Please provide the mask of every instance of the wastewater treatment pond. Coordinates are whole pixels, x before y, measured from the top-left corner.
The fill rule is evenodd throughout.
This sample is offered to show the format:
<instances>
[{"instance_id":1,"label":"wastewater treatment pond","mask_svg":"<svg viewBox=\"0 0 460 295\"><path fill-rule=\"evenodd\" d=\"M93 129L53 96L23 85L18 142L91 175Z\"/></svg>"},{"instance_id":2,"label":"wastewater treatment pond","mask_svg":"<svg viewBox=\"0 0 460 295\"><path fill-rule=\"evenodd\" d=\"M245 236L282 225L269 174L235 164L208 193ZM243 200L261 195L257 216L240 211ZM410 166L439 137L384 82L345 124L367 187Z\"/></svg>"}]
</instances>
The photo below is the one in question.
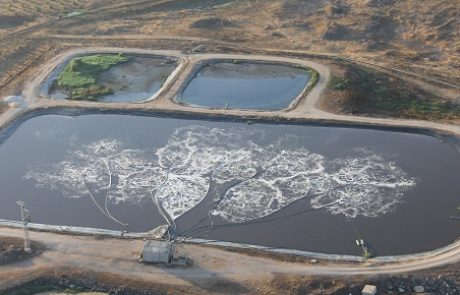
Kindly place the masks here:
<instances>
[{"instance_id":1,"label":"wastewater treatment pond","mask_svg":"<svg viewBox=\"0 0 460 295\"><path fill-rule=\"evenodd\" d=\"M0 132L0 219L18 220L20 215L15 201L24 200L35 223L101 228L118 230L125 229L136 232L147 231L165 223L158 211L156 201L174 219L180 233L186 236L305 250L318 252L361 255L361 250L355 244L355 239L364 239L380 255L411 253L434 249L452 243L460 234L459 222L448 217L458 214L460 183L460 157L455 147L430 136L410 133L330 126L253 124L225 121L210 121L187 118L171 118L117 114L80 114L73 116L41 113L18 122Z\"/></svg>"},{"instance_id":2,"label":"wastewater treatment pond","mask_svg":"<svg viewBox=\"0 0 460 295\"><path fill-rule=\"evenodd\" d=\"M270 111L286 109L294 103L299 96L304 92L311 77L311 72L306 69L280 64L272 64L257 62L235 61L237 62L214 62L209 64L201 65L195 74L187 84L183 90L176 98L176 102L198 107L215 108L263 110Z\"/></svg>"},{"instance_id":3,"label":"wastewater treatment pond","mask_svg":"<svg viewBox=\"0 0 460 295\"><path fill-rule=\"evenodd\" d=\"M146 101L152 99L161 88L177 66L177 61L173 58L145 55L123 54L100 54L79 55L71 58L56 68L41 87L41 94L54 99L83 100L106 102L126 102L133 103Z\"/></svg>"}]
</instances>

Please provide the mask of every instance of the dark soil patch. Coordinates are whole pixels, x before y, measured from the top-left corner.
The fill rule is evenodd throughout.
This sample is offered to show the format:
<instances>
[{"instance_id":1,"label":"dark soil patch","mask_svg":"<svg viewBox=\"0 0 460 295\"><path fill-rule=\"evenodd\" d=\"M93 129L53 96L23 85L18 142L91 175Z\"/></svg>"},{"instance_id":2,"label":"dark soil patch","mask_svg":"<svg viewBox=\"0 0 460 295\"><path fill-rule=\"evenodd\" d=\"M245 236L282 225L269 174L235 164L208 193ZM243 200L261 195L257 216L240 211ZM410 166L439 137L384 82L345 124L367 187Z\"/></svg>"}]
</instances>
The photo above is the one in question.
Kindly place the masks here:
<instances>
[{"instance_id":1,"label":"dark soil patch","mask_svg":"<svg viewBox=\"0 0 460 295\"><path fill-rule=\"evenodd\" d=\"M346 3L341 0L333 0L325 9L329 16L336 18L341 18L347 15L350 10L350 7Z\"/></svg>"},{"instance_id":2,"label":"dark soil patch","mask_svg":"<svg viewBox=\"0 0 460 295\"><path fill-rule=\"evenodd\" d=\"M381 7L385 6L392 5L397 1L395 0L370 0L368 3L369 6L374 7Z\"/></svg>"},{"instance_id":3,"label":"dark soil patch","mask_svg":"<svg viewBox=\"0 0 460 295\"><path fill-rule=\"evenodd\" d=\"M73 293L82 292L98 292L112 294L118 294L120 295L131 294L150 295L165 294L152 291L135 290L127 288L121 288L105 285L92 280L87 280L68 278L64 277L60 278L40 278L25 284L19 287L8 290L1 294L10 295L31 295L43 292L51 292L49 291Z\"/></svg>"},{"instance_id":4,"label":"dark soil patch","mask_svg":"<svg viewBox=\"0 0 460 295\"><path fill-rule=\"evenodd\" d=\"M31 246L32 252L30 253L25 252L23 248L24 247L24 243L22 239L14 238L0 238L0 265L3 265L21 261L26 260L32 257L36 256L40 254L45 250L45 246L39 243L35 242L31 242Z\"/></svg>"},{"instance_id":5,"label":"dark soil patch","mask_svg":"<svg viewBox=\"0 0 460 295\"><path fill-rule=\"evenodd\" d=\"M349 27L336 23L331 23L324 34L324 39L332 41L356 41L362 39L364 36L362 32L356 31L354 30Z\"/></svg>"},{"instance_id":6,"label":"dark soil patch","mask_svg":"<svg viewBox=\"0 0 460 295\"><path fill-rule=\"evenodd\" d=\"M285 19L291 21L296 17L301 17L301 20L305 21L308 17L319 13L320 10L324 9L329 1L316 1L295 0L283 1L282 2L280 11L275 14L281 19Z\"/></svg>"},{"instance_id":7,"label":"dark soil patch","mask_svg":"<svg viewBox=\"0 0 460 295\"><path fill-rule=\"evenodd\" d=\"M288 276L277 274L273 280L267 283L267 287L277 290L290 291L285 294L309 294L313 295L317 294L346 295L360 295L364 285L376 285L379 294L415 294L414 287L422 285L425 290L426 294L459 294L460 290L460 286L457 281L459 274L447 275L442 275L435 272L432 274L427 274L419 273L415 275L386 276L376 277L363 277L333 278L298 276Z\"/></svg>"},{"instance_id":8,"label":"dark soil patch","mask_svg":"<svg viewBox=\"0 0 460 295\"><path fill-rule=\"evenodd\" d=\"M388 42L392 40L396 36L396 32L397 24L392 17L387 16L383 15L375 15L371 17L371 22L365 33L371 40L375 41L384 42Z\"/></svg>"},{"instance_id":9,"label":"dark soil patch","mask_svg":"<svg viewBox=\"0 0 460 295\"><path fill-rule=\"evenodd\" d=\"M453 7L448 7L435 15L432 22L432 26L436 28L438 33L437 35L437 39L442 40L451 40L459 36L460 26L460 10Z\"/></svg>"},{"instance_id":10,"label":"dark soil patch","mask_svg":"<svg viewBox=\"0 0 460 295\"><path fill-rule=\"evenodd\" d=\"M30 15L0 15L0 29L4 29L13 28L22 25L27 22L33 21L35 17Z\"/></svg>"},{"instance_id":11,"label":"dark soil patch","mask_svg":"<svg viewBox=\"0 0 460 295\"><path fill-rule=\"evenodd\" d=\"M65 291L69 293L80 292L98 292L110 294L125 295L155 295L202 294L202 289L191 287L183 287L175 285L161 284L145 281L132 280L108 273L95 273L90 271L69 269L54 269L45 275L18 286L2 290L0 285L1 294L8 295L32 295L40 292L57 291Z\"/></svg>"},{"instance_id":12,"label":"dark soil patch","mask_svg":"<svg viewBox=\"0 0 460 295\"><path fill-rule=\"evenodd\" d=\"M368 50L379 49L381 45L392 41L396 36L396 31L397 25L393 18L386 16L376 15L371 18L370 22L365 30L359 29L355 29L350 26L343 25L337 22L333 22L329 24L326 31L323 36L325 40L336 41L354 41L369 40Z\"/></svg>"},{"instance_id":13,"label":"dark soil patch","mask_svg":"<svg viewBox=\"0 0 460 295\"><path fill-rule=\"evenodd\" d=\"M323 107L334 112L343 114L362 115L367 115L377 117L384 117L427 120L442 121L450 121L460 119L460 105L444 98L435 96L402 79L382 73L354 65L343 65L339 71L331 78L326 96L323 102Z\"/></svg>"},{"instance_id":14,"label":"dark soil patch","mask_svg":"<svg viewBox=\"0 0 460 295\"><path fill-rule=\"evenodd\" d=\"M226 27L233 27L234 25L233 23L227 20L220 18L205 18L194 22L190 27L192 28L203 29L220 29Z\"/></svg>"}]
</instances>

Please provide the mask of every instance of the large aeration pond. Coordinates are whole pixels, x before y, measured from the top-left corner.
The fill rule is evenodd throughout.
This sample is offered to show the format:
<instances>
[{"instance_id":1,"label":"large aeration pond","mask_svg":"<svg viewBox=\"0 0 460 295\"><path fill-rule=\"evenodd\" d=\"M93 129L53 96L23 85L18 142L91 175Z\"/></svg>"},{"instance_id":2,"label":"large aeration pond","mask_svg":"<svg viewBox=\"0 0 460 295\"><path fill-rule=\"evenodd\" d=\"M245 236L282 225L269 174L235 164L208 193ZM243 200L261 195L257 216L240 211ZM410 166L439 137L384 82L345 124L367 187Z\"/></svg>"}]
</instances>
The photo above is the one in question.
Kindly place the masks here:
<instances>
[{"instance_id":1,"label":"large aeration pond","mask_svg":"<svg viewBox=\"0 0 460 295\"><path fill-rule=\"evenodd\" d=\"M334 126L293 125L261 123L257 124L229 121L211 121L186 118L170 118L121 114L76 114L72 116L38 113L32 117L18 121L0 133L0 219L19 220L20 216L16 201L23 200L31 213L32 221L38 223L112 229L126 229L137 232L150 230L164 223L152 197L174 218L180 233L187 236L330 253L361 255L361 249L355 245L355 239L363 239L380 255L411 253L434 249L452 243L460 234L459 221L448 217L458 214L460 183L460 157L455 147L431 136L412 133Z\"/></svg>"},{"instance_id":2,"label":"large aeration pond","mask_svg":"<svg viewBox=\"0 0 460 295\"><path fill-rule=\"evenodd\" d=\"M183 90L176 98L176 102L198 107L226 109L243 109L272 111L285 109L291 106L304 92L311 77L311 73L308 69L281 64L273 64L258 62L250 62L237 60L233 62L217 61L202 65L188 83Z\"/></svg>"}]
</instances>

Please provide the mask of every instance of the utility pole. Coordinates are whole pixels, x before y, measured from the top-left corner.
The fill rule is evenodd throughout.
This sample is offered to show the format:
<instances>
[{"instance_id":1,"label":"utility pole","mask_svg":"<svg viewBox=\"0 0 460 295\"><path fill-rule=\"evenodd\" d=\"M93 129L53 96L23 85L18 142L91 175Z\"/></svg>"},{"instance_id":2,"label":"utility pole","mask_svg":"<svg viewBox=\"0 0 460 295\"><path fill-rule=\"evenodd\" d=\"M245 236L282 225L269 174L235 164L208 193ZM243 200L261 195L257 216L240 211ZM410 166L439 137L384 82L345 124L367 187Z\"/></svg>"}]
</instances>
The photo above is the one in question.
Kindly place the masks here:
<instances>
[{"instance_id":1,"label":"utility pole","mask_svg":"<svg viewBox=\"0 0 460 295\"><path fill-rule=\"evenodd\" d=\"M30 217L29 210L25 209L25 202L21 201L16 202L19 207L21 211L21 216L23 225L24 233L24 250L26 253L30 253L32 251L30 245L29 235L28 228L27 226L31 219Z\"/></svg>"}]
</instances>

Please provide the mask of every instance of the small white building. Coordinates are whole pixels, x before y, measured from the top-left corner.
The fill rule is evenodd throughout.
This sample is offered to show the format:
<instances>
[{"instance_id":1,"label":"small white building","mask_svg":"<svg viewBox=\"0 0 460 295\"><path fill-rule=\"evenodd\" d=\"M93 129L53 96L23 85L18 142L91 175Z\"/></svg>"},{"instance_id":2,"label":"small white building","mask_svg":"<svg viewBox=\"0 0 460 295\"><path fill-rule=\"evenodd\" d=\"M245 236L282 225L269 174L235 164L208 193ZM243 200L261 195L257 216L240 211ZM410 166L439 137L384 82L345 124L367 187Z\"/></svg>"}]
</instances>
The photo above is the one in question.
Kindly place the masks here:
<instances>
[{"instance_id":1,"label":"small white building","mask_svg":"<svg viewBox=\"0 0 460 295\"><path fill-rule=\"evenodd\" d=\"M377 287L372 285L365 285L362 291L362 295L376 295L377 293Z\"/></svg>"},{"instance_id":2,"label":"small white building","mask_svg":"<svg viewBox=\"0 0 460 295\"><path fill-rule=\"evenodd\" d=\"M152 240L147 240L144 245L144 248L142 254L142 261L148 263L163 263L170 264L172 263L175 250L175 245L171 242Z\"/></svg>"}]
</instances>

